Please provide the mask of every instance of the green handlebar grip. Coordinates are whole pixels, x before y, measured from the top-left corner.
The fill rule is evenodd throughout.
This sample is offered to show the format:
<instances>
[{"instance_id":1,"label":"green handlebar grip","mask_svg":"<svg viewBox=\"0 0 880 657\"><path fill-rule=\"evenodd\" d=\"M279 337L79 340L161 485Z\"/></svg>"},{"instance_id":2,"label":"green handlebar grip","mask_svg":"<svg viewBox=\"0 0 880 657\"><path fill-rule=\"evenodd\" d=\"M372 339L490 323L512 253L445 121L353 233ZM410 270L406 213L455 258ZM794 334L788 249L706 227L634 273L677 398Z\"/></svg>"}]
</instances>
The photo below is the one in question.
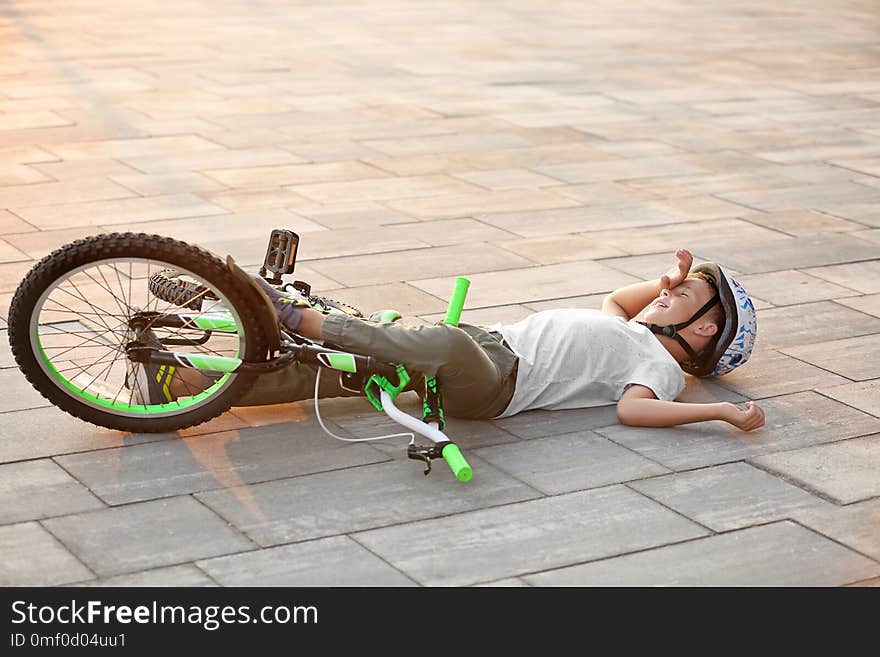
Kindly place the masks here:
<instances>
[{"instance_id":1,"label":"green handlebar grip","mask_svg":"<svg viewBox=\"0 0 880 657\"><path fill-rule=\"evenodd\" d=\"M442 455L460 482L467 482L472 478L473 472L471 466L467 463L458 446L452 443L445 446L442 451Z\"/></svg>"},{"instance_id":2,"label":"green handlebar grip","mask_svg":"<svg viewBox=\"0 0 880 657\"><path fill-rule=\"evenodd\" d=\"M461 277L456 278L454 290L450 299L444 323L449 325L458 326L467 293L470 283L468 279Z\"/></svg>"}]
</instances>

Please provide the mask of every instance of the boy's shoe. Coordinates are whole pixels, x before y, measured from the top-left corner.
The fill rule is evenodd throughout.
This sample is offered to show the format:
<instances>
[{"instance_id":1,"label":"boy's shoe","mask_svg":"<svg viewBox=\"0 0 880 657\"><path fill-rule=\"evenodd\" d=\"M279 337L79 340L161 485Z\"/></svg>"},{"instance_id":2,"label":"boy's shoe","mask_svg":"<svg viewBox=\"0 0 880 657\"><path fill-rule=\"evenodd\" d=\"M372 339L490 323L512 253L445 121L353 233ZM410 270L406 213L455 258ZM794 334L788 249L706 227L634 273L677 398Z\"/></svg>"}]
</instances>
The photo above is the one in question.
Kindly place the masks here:
<instances>
[{"instance_id":1,"label":"boy's shoe","mask_svg":"<svg viewBox=\"0 0 880 657\"><path fill-rule=\"evenodd\" d=\"M128 360L125 387L132 389L131 404L143 404L147 405L168 403L173 401L177 398L170 392L170 384L176 370L174 366L151 363L141 363ZM152 330L148 328L141 332L140 340L143 344L161 349L165 348Z\"/></svg>"},{"instance_id":2,"label":"boy's shoe","mask_svg":"<svg viewBox=\"0 0 880 657\"><path fill-rule=\"evenodd\" d=\"M401 313L396 310L390 309L386 309L373 312L369 317L369 321L378 322L395 322L402 318Z\"/></svg>"},{"instance_id":3,"label":"boy's shoe","mask_svg":"<svg viewBox=\"0 0 880 657\"><path fill-rule=\"evenodd\" d=\"M301 308L311 308L311 304L297 292L286 293L280 291L259 276L252 275L253 279L265 293L271 302L281 323L290 331L296 331L302 317Z\"/></svg>"}]
</instances>

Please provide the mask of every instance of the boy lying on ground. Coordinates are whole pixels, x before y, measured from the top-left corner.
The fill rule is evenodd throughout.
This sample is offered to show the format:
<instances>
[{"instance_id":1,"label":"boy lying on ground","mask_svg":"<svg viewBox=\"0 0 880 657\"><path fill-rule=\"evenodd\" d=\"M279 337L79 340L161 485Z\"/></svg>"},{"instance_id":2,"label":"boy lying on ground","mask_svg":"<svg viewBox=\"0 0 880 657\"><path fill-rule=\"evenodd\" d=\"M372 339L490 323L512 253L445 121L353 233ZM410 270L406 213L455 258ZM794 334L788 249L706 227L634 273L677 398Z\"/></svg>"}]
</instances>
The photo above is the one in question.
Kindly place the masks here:
<instances>
[{"instance_id":1,"label":"boy lying on ground","mask_svg":"<svg viewBox=\"0 0 880 657\"><path fill-rule=\"evenodd\" d=\"M257 281L270 296L286 329L308 338L391 363L403 363L409 371L436 377L442 386L446 415L474 419L500 418L535 409L572 409L616 403L618 419L625 425L663 427L708 420L723 420L747 432L764 425L764 412L752 401L743 408L728 402L702 404L674 402L685 386L684 371L700 377L723 375L747 361L754 345L757 324L754 308L744 289L717 264L705 263L691 270L693 256L682 248L675 253L677 263L659 279L618 288L604 299L602 310L558 309L541 311L513 324L498 324L485 328L465 324L406 327L394 321L371 321L348 316L327 315L289 299L258 277ZM244 406L283 403L313 398L317 370L307 365L297 364L262 376L235 405ZM205 387L198 370L176 370L166 382L156 380L155 372L144 371L146 382L138 387L148 403L160 402L164 382L171 396L192 394L193 387ZM338 379L326 375L320 382L319 397L353 396L363 392L342 387ZM415 376L408 389L423 391L423 379ZM645 309L644 323L633 320Z\"/></svg>"}]
</instances>

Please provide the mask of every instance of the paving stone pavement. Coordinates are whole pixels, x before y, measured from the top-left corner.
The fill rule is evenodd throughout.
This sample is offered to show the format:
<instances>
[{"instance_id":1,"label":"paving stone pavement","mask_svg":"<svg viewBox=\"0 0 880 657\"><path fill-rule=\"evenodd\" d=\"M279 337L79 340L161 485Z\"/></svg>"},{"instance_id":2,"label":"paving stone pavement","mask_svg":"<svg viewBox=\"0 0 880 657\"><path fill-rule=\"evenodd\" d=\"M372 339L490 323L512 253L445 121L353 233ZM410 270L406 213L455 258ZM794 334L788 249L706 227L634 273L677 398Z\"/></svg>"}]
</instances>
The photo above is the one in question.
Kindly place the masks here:
<instances>
[{"instance_id":1,"label":"paving stone pavement","mask_svg":"<svg viewBox=\"0 0 880 657\"><path fill-rule=\"evenodd\" d=\"M835 586L880 584L880 85L879 16L871 2L798 0L780 9L755 1L699 4L668 0L378 2L195 0L168 6L131 0L19 0L0 4L0 383L0 586L53 586L464 586L751 585ZM659 430L620 426L612 407L525 414L492 422L449 421L476 470L468 485L438 466L429 478L404 453L405 439L343 445L322 433L310 402L235 409L204 425L176 433L134 435L90 426L51 407L18 372L7 343L7 314L12 293L35 261L67 242L103 231L148 231L199 244L256 271L274 227L290 227L302 235L298 274L323 293L367 308L398 307L416 324L441 320L455 276L472 279L464 322L513 321L549 307L597 308L614 287L660 275L679 246L729 266L754 295L760 329L753 361L717 382L690 380L682 398L700 402L757 400L766 412L766 427L747 435L717 421ZM360 398L323 401L322 414L334 432L361 438L395 429Z\"/></svg>"}]
</instances>

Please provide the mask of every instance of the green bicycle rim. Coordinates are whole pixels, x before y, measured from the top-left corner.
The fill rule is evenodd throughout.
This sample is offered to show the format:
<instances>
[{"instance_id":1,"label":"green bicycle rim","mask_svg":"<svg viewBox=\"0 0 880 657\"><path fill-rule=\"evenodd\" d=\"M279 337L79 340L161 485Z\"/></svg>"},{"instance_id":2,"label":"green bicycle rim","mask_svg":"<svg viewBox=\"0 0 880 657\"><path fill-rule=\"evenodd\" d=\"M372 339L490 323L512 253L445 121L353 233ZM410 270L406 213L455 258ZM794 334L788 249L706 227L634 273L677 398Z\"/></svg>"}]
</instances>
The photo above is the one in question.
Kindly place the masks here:
<instances>
[{"instance_id":1,"label":"green bicycle rim","mask_svg":"<svg viewBox=\"0 0 880 657\"><path fill-rule=\"evenodd\" d=\"M148 416L161 417L177 415L189 411L202 405L233 382L236 374L226 373L210 386L197 394L183 399L160 404L139 404L116 400L97 395L87 390L91 383L83 387L72 381L59 371L44 350L39 331L38 318L47 299L56 287L54 285L43 292L32 311L30 331L32 347L41 367L53 383L81 402L96 409L109 411L119 416L140 417ZM236 327L240 327L239 336L235 357L241 358L246 338L240 318L227 298L215 290L220 303L224 304L223 310L231 314ZM87 263L65 273L67 279L88 268L99 267L103 264L124 262L139 263L161 262L138 258L114 258ZM200 276L175 266L176 271L199 280ZM203 328L212 327L211 319L206 317L204 322L193 322L197 324L204 324ZM224 319L222 329L229 333L230 325L228 319ZM199 354L186 354L191 357Z\"/></svg>"}]
</instances>

